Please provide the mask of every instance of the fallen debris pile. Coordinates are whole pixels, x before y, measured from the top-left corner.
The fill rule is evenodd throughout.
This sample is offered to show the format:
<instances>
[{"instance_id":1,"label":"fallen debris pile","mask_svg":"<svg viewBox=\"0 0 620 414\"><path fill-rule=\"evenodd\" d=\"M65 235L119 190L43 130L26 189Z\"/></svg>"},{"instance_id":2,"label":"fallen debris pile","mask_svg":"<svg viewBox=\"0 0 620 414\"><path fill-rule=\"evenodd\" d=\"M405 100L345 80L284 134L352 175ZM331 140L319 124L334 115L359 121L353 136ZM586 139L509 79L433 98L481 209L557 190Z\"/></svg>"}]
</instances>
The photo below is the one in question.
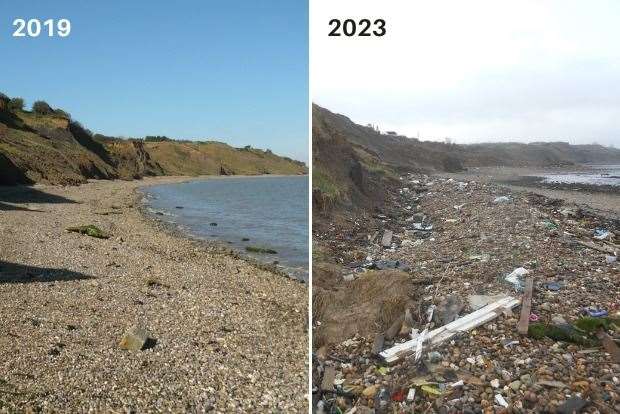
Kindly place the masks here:
<instances>
[{"instance_id":1,"label":"fallen debris pile","mask_svg":"<svg viewBox=\"0 0 620 414\"><path fill-rule=\"evenodd\" d=\"M494 185L419 175L402 176L402 188L392 189L384 209L368 214L345 216L327 226L318 226L314 235L324 257L337 264L331 267L332 280L322 273L314 282L315 290L339 303L330 310L314 308L314 345L313 384L314 409L318 412L366 413L401 412L484 413L502 410L541 412L620 412L620 363L617 343L620 336L620 274L617 259L620 222L600 217L588 211L534 194L510 192ZM381 315L360 314L353 284L377 278L375 269L401 269L399 283L379 295L364 298L363 307L376 310L396 292L400 295L399 307L384 315L382 324L372 323ZM510 309L520 305L518 315Z\"/></svg>"}]
</instances>

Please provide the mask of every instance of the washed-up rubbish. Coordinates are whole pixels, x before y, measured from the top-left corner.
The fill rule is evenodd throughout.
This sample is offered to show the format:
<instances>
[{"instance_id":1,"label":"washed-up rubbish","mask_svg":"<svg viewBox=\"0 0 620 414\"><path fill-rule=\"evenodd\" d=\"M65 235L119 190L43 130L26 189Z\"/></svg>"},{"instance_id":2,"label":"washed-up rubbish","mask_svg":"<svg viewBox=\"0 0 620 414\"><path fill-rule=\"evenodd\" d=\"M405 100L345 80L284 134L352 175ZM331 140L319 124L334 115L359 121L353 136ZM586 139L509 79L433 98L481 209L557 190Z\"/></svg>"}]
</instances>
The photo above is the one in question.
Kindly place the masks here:
<instances>
[{"instance_id":1,"label":"washed-up rubbish","mask_svg":"<svg viewBox=\"0 0 620 414\"><path fill-rule=\"evenodd\" d=\"M414 388L410 388L407 395L407 401L411 402L415 400L416 389Z\"/></svg>"},{"instance_id":2,"label":"washed-up rubbish","mask_svg":"<svg viewBox=\"0 0 620 414\"><path fill-rule=\"evenodd\" d=\"M542 221L543 226L549 230L554 230L558 228L557 224L552 221L548 219Z\"/></svg>"},{"instance_id":3,"label":"washed-up rubbish","mask_svg":"<svg viewBox=\"0 0 620 414\"><path fill-rule=\"evenodd\" d=\"M612 264L616 262L617 260L617 256L609 255L607 255L606 258L606 263L608 264Z\"/></svg>"},{"instance_id":4,"label":"washed-up rubbish","mask_svg":"<svg viewBox=\"0 0 620 414\"><path fill-rule=\"evenodd\" d=\"M531 322L535 322L539 321L540 317L536 314L532 313L529 316L529 321Z\"/></svg>"},{"instance_id":5,"label":"washed-up rubbish","mask_svg":"<svg viewBox=\"0 0 620 414\"><path fill-rule=\"evenodd\" d=\"M598 308L594 308L590 307L591 308L586 308L582 310L582 314L588 316L597 318L598 317L604 317L608 316L608 312L606 310Z\"/></svg>"},{"instance_id":6,"label":"washed-up rubbish","mask_svg":"<svg viewBox=\"0 0 620 414\"><path fill-rule=\"evenodd\" d=\"M386 388L382 388L379 392L375 397L375 401L374 406L376 410L376 412L387 412L388 408L390 404L390 394Z\"/></svg>"},{"instance_id":7,"label":"washed-up rubbish","mask_svg":"<svg viewBox=\"0 0 620 414\"><path fill-rule=\"evenodd\" d=\"M562 287L562 285L560 283L556 282L547 282L543 284L543 287L551 291L559 291Z\"/></svg>"},{"instance_id":8,"label":"washed-up rubbish","mask_svg":"<svg viewBox=\"0 0 620 414\"><path fill-rule=\"evenodd\" d=\"M503 203L507 203L511 201L510 197L506 196L498 196L500 197L496 197L493 201L493 203L498 204Z\"/></svg>"},{"instance_id":9,"label":"washed-up rubbish","mask_svg":"<svg viewBox=\"0 0 620 414\"><path fill-rule=\"evenodd\" d=\"M391 399L393 401L399 402L403 402L404 401L406 397L405 390L403 389L399 389L392 394Z\"/></svg>"},{"instance_id":10,"label":"washed-up rubbish","mask_svg":"<svg viewBox=\"0 0 620 414\"><path fill-rule=\"evenodd\" d=\"M522 279L524 275L529 274L529 270L528 270L523 267L519 267L514 270L510 274L505 277L505 280L513 285L517 291L523 290L523 281Z\"/></svg>"},{"instance_id":11,"label":"washed-up rubbish","mask_svg":"<svg viewBox=\"0 0 620 414\"><path fill-rule=\"evenodd\" d=\"M385 375L389 372L389 368L382 366L377 369L377 372L381 374L381 375Z\"/></svg>"},{"instance_id":12,"label":"washed-up rubbish","mask_svg":"<svg viewBox=\"0 0 620 414\"><path fill-rule=\"evenodd\" d=\"M401 270L406 272L410 270L410 267L407 262L403 261L395 260L385 260L381 259L373 262L370 265L366 266L370 269L382 270L393 269Z\"/></svg>"},{"instance_id":13,"label":"washed-up rubbish","mask_svg":"<svg viewBox=\"0 0 620 414\"><path fill-rule=\"evenodd\" d=\"M511 297L507 297L498 301L488 305L469 314L457 319L450 323L430 331L427 335L423 333L417 337L405 342L397 344L381 352L380 356L389 364L396 362L401 358L425 346L429 347L440 344L459 333L466 332L474 328L490 321L497 317L503 309L511 309L519 304L521 300Z\"/></svg>"},{"instance_id":14,"label":"washed-up rubbish","mask_svg":"<svg viewBox=\"0 0 620 414\"><path fill-rule=\"evenodd\" d=\"M466 204L462 204L460 205L454 205L453 208L458 211L462 209L465 205Z\"/></svg>"},{"instance_id":15,"label":"washed-up rubbish","mask_svg":"<svg viewBox=\"0 0 620 414\"><path fill-rule=\"evenodd\" d=\"M598 228L594 230L594 234L593 236L595 239L602 240L609 238L611 234L608 229Z\"/></svg>"},{"instance_id":16,"label":"washed-up rubbish","mask_svg":"<svg viewBox=\"0 0 620 414\"><path fill-rule=\"evenodd\" d=\"M517 345L521 342L517 341L519 340L505 339L501 341L504 347L508 348L512 346Z\"/></svg>"},{"instance_id":17,"label":"washed-up rubbish","mask_svg":"<svg viewBox=\"0 0 620 414\"><path fill-rule=\"evenodd\" d=\"M432 395L441 395L441 393L440 389L436 386L435 385L427 384L428 385L423 385L421 386L421 390L426 393Z\"/></svg>"},{"instance_id":18,"label":"washed-up rubbish","mask_svg":"<svg viewBox=\"0 0 620 414\"><path fill-rule=\"evenodd\" d=\"M457 183L459 190L463 191L461 190L464 190L468 185L468 183L464 182L459 182Z\"/></svg>"},{"instance_id":19,"label":"washed-up rubbish","mask_svg":"<svg viewBox=\"0 0 620 414\"><path fill-rule=\"evenodd\" d=\"M423 223L413 223L413 228L414 230L423 231L432 231L433 227L431 224L427 225L426 225Z\"/></svg>"},{"instance_id":20,"label":"washed-up rubbish","mask_svg":"<svg viewBox=\"0 0 620 414\"><path fill-rule=\"evenodd\" d=\"M508 407L508 404L504 398L501 394L495 394L495 401L501 406L505 408Z\"/></svg>"},{"instance_id":21,"label":"washed-up rubbish","mask_svg":"<svg viewBox=\"0 0 620 414\"><path fill-rule=\"evenodd\" d=\"M496 295L470 295L468 298L469 305L472 310L476 310L481 308L489 304L499 300L507 296L503 294L498 294Z\"/></svg>"}]
</instances>

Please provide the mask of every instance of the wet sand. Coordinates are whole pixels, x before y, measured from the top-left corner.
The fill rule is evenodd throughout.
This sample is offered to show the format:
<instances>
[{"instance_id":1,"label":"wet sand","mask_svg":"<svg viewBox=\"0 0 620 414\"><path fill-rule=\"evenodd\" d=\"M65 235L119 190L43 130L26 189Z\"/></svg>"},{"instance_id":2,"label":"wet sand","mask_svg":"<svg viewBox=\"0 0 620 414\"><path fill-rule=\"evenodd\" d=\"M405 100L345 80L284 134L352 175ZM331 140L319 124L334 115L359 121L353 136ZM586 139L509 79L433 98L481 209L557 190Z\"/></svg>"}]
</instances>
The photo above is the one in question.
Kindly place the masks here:
<instances>
[{"instance_id":1,"label":"wet sand","mask_svg":"<svg viewBox=\"0 0 620 414\"><path fill-rule=\"evenodd\" d=\"M136 410L140 412L178 411L214 409L219 412L307 411L307 318L308 290L303 284L274 273L201 242L190 240L160 229L159 224L140 213L139 186L184 181L188 177L163 177L132 181L95 181L76 187L45 186L23 187L0 187L0 375L0 408L23 410L28 408L74 411ZM117 346L126 329L136 325L146 328L156 344L143 351L124 351ZM65 231L68 226L94 224L112 236L107 240Z\"/></svg>"},{"instance_id":2,"label":"wet sand","mask_svg":"<svg viewBox=\"0 0 620 414\"><path fill-rule=\"evenodd\" d=\"M538 169L505 167L507 168L489 167L487 168L471 168L468 172L452 174L440 174L444 176L464 180L475 180L479 182L500 184L514 191L524 191L539 194L551 198L561 199L569 203L573 203L579 206L594 209L606 216L620 218L620 188L609 188L612 186L599 186L579 184L545 184L531 176L559 173L568 171L567 169L558 168ZM570 171L574 171L576 167L571 167ZM587 167L579 167L585 170Z\"/></svg>"}]
</instances>

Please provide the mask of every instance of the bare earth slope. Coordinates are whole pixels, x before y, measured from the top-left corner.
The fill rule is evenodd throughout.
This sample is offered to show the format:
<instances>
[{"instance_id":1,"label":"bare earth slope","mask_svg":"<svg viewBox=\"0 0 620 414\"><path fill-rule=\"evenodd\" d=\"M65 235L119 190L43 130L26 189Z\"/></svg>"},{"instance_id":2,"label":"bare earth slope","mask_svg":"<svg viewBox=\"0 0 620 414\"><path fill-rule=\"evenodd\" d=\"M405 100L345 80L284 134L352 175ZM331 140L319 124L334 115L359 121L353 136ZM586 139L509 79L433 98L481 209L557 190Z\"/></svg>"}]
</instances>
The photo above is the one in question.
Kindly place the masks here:
<instances>
[{"instance_id":1,"label":"bare earth slope","mask_svg":"<svg viewBox=\"0 0 620 414\"><path fill-rule=\"evenodd\" d=\"M95 181L76 187L41 186L0 188L0 356L0 410L50 409L62 412L84 412L90 409L144 412L208 410L210 406L220 412L307 412L307 289L298 282L265 271L204 244L172 236L147 223L139 211L135 190L139 185L167 182L174 178L151 178L140 181ZM144 326L156 341L152 348L141 351L124 351L117 346L124 332L133 325ZM112 235L107 240L65 231L68 226L94 224Z\"/></svg>"},{"instance_id":2,"label":"bare earth slope","mask_svg":"<svg viewBox=\"0 0 620 414\"><path fill-rule=\"evenodd\" d=\"M54 114L41 115L25 111L7 109L4 101L0 101L0 174L7 170L0 180L0 184L10 184L38 182L56 184L80 184L90 178L103 179L133 179L148 176L171 175L243 175L270 174L307 174L307 168L303 163L276 155L267 150L248 148L235 148L220 142L196 142L169 140L161 142L147 142L136 139L121 139L92 134L79 124L70 120L63 114ZM8 173L9 165L20 174Z\"/></svg>"}]
</instances>

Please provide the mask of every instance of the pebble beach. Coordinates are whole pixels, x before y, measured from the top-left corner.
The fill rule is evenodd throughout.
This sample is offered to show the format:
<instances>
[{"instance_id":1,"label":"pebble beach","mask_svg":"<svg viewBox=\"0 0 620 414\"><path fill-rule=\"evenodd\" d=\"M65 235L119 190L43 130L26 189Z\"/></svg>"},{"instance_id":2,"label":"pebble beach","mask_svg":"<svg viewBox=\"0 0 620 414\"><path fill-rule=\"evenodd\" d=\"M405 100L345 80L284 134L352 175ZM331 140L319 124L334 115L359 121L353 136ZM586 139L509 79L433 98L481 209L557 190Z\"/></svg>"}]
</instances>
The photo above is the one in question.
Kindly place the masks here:
<instances>
[{"instance_id":1,"label":"pebble beach","mask_svg":"<svg viewBox=\"0 0 620 414\"><path fill-rule=\"evenodd\" d=\"M0 187L0 363L0 412L35 410L70 412L178 412L182 411L247 412L306 412L308 375L307 287L203 242L183 238L168 231L141 212L139 187L188 180L182 177L161 177L132 181L92 181L79 186ZM147 332L150 340L142 350L125 350L118 346L124 334L136 326ZM71 226L95 225L109 238L101 239L65 230Z\"/></svg>"}]
</instances>

